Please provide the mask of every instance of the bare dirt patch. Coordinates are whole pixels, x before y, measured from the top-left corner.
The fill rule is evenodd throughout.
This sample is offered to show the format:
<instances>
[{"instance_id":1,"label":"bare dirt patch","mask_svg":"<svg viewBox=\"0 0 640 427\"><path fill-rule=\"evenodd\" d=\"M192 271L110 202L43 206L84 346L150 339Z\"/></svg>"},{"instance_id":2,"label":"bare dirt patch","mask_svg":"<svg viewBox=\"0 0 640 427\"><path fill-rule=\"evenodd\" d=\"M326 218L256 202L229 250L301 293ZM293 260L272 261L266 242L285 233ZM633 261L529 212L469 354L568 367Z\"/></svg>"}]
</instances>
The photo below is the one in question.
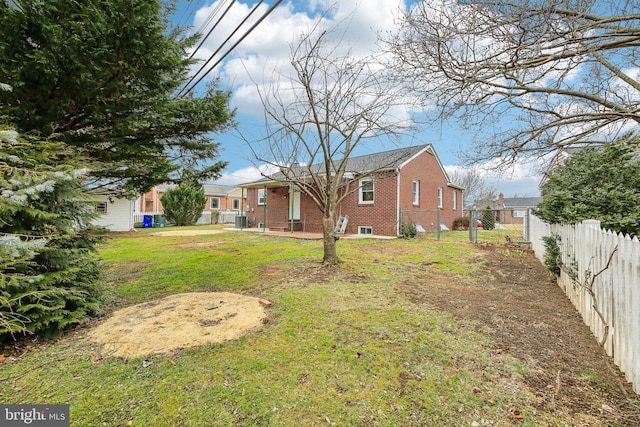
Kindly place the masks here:
<instances>
[{"instance_id":1,"label":"bare dirt patch","mask_svg":"<svg viewBox=\"0 0 640 427\"><path fill-rule=\"evenodd\" d=\"M222 342L235 339L260 329L267 315L264 305L266 302L257 298L230 293L189 293L174 295L165 298L128 307L114 312L111 317L89 331L88 338L92 341L100 344L103 354L128 358L141 357L214 342Z\"/></svg>"},{"instance_id":2,"label":"bare dirt patch","mask_svg":"<svg viewBox=\"0 0 640 427\"><path fill-rule=\"evenodd\" d=\"M637 398L630 385L601 347L561 289L553 281L544 267L533 255L508 253L489 249L474 261L484 264L473 277L461 276L457 281L447 277L442 277L432 269L417 270L399 289L415 302L428 304L462 319L470 319L475 322L480 332L490 337L495 344L495 353L507 353L517 358L523 367L523 376L528 389L536 398L538 410L575 419L577 425L613 425L640 426L640 409Z\"/></svg>"},{"instance_id":3,"label":"bare dirt patch","mask_svg":"<svg viewBox=\"0 0 640 427\"><path fill-rule=\"evenodd\" d=\"M176 230L166 231L149 233L148 235L152 236L161 237L171 237L186 236L209 235L224 233L224 230L181 230L180 229Z\"/></svg>"}]
</instances>

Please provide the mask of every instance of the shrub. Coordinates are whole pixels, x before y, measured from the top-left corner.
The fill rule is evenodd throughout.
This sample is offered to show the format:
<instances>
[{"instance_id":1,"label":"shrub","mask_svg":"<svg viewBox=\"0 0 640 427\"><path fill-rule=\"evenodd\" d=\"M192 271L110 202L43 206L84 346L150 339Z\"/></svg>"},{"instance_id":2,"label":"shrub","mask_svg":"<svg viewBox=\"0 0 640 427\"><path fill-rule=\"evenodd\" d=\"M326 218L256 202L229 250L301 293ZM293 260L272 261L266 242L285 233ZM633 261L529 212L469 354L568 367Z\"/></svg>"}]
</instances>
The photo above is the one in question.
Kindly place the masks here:
<instances>
[{"instance_id":1,"label":"shrub","mask_svg":"<svg viewBox=\"0 0 640 427\"><path fill-rule=\"evenodd\" d=\"M402 233L403 237L414 238L417 234L417 228L415 223L411 222L407 223L403 223L402 226Z\"/></svg>"},{"instance_id":2,"label":"shrub","mask_svg":"<svg viewBox=\"0 0 640 427\"><path fill-rule=\"evenodd\" d=\"M494 212L491 208L490 206L487 206L481 217L482 227L485 230L493 230L495 227L495 216Z\"/></svg>"},{"instance_id":3,"label":"shrub","mask_svg":"<svg viewBox=\"0 0 640 427\"><path fill-rule=\"evenodd\" d=\"M560 275L562 264L560 250L558 243L558 240L561 238L557 235L550 236L545 236L542 238L545 249L545 258L544 263L547 270L557 279Z\"/></svg>"},{"instance_id":4,"label":"shrub","mask_svg":"<svg viewBox=\"0 0 640 427\"><path fill-rule=\"evenodd\" d=\"M603 228L627 234L640 236L640 159L640 137L629 137L598 147L586 147L574 154L563 163L548 173L542 188L543 200L538 207L536 214L539 218L551 223L578 223L588 219L600 220Z\"/></svg>"},{"instance_id":5,"label":"shrub","mask_svg":"<svg viewBox=\"0 0 640 427\"><path fill-rule=\"evenodd\" d=\"M459 217L454 219L453 224L452 223L453 230L465 230L469 228L470 218L468 217Z\"/></svg>"},{"instance_id":6,"label":"shrub","mask_svg":"<svg viewBox=\"0 0 640 427\"><path fill-rule=\"evenodd\" d=\"M174 188L169 189L163 196L161 200L167 220L174 223L179 226L182 226L195 224L200 217L207 201L202 185L191 181L187 181Z\"/></svg>"}]
</instances>

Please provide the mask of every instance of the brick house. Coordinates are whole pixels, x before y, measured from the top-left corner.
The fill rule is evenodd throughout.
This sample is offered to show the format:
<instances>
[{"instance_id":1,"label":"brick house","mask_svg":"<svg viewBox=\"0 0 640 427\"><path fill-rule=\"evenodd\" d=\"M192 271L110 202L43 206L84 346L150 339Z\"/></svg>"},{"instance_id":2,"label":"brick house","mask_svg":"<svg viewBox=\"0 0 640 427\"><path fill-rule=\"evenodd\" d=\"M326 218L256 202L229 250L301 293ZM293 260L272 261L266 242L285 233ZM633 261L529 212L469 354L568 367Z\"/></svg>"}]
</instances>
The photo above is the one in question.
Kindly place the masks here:
<instances>
[{"instance_id":1,"label":"brick house","mask_svg":"<svg viewBox=\"0 0 640 427\"><path fill-rule=\"evenodd\" d=\"M462 216L462 188L451 183L432 145L428 144L351 158L347 162L347 178L342 191L351 192L338 207L337 217L348 217L344 234L367 234L385 236L400 236L402 224L412 223L425 231L437 231L438 217L441 224L451 229L454 218ZM290 230L312 232L322 232L322 213L308 196L287 181L282 173L277 173L272 176L239 186L246 190L246 202L247 226L252 227L265 227L270 230ZM318 165L300 166L301 170L319 170Z\"/></svg>"},{"instance_id":2,"label":"brick house","mask_svg":"<svg viewBox=\"0 0 640 427\"><path fill-rule=\"evenodd\" d=\"M236 186L232 186L211 184L204 184L203 187L207 200L202 212L202 216L198 219L197 224L226 223L233 222L235 217L242 211L245 203L242 189ZM161 201L162 197L172 185L159 185L154 187L148 192L139 196L135 202L134 209L135 224L141 223L143 216L163 214L164 210Z\"/></svg>"},{"instance_id":3,"label":"brick house","mask_svg":"<svg viewBox=\"0 0 640 427\"><path fill-rule=\"evenodd\" d=\"M480 210L484 210L488 206L493 210L496 218L496 222L502 224L523 224L528 209L534 209L542 201L541 197L504 197L503 193L500 193L497 200L483 201L477 201L475 206L479 206Z\"/></svg>"},{"instance_id":4,"label":"brick house","mask_svg":"<svg viewBox=\"0 0 640 427\"><path fill-rule=\"evenodd\" d=\"M219 211L234 211L239 212L242 208L242 191L239 187L222 185L208 184L204 184L203 187L207 202L202 212ZM165 185L158 185L138 198L136 208L139 213L159 213L163 212L161 198L171 186Z\"/></svg>"}]
</instances>

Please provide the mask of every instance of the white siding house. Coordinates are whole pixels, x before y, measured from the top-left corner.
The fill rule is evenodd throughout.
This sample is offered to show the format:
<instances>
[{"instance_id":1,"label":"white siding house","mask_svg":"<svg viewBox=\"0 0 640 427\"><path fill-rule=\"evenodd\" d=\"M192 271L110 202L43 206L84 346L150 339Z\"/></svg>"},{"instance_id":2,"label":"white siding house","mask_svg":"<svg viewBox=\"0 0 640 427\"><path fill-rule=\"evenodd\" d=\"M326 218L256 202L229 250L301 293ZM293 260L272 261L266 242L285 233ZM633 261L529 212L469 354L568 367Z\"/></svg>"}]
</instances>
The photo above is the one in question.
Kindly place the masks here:
<instances>
[{"instance_id":1,"label":"white siding house","mask_svg":"<svg viewBox=\"0 0 640 427\"><path fill-rule=\"evenodd\" d=\"M133 214L135 201L127 199L111 197L111 201L109 196L96 194L93 199L97 202L96 209L100 216L92 221L92 225L99 227L103 227L111 231L129 231L134 228L134 216Z\"/></svg>"}]
</instances>

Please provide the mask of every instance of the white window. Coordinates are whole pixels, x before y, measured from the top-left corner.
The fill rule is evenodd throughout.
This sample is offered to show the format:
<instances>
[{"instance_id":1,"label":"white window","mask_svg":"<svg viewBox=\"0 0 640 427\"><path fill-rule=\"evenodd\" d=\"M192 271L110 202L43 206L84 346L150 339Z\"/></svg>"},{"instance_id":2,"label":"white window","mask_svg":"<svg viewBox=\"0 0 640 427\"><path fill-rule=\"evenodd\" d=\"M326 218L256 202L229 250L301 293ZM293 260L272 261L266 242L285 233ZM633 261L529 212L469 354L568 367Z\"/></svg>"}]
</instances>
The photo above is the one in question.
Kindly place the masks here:
<instances>
[{"instance_id":1,"label":"white window","mask_svg":"<svg viewBox=\"0 0 640 427\"><path fill-rule=\"evenodd\" d=\"M240 199L233 199L232 202L232 209L235 210L240 210Z\"/></svg>"},{"instance_id":2,"label":"white window","mask_svg":"<svg viewBox=\"0 0 640 427\"><path fill-rule=\"evenodd\" d=\"M258 205L265 205L266 203L266 189L258 189Z\"/></svg>"},{"instance_id":3,"label":"white window","mask_svg":"<svg viewBox=\"0 0 640 427\"><path fill-rule=\"evenodd\" d=\"M419 193L420 181L418 180L413 180L412 190L413 204L414 205L419 205Z\"/></svg>"},{"instance_id":4,"label":"white window","mask_svg":"<svg viewBox=\"0 0 640 427\"><path fill-rule=\"evenodd\" d=\"M453 190L452 194L453 202L453 210L456 210L457 208L457 190Z\"/></svg>"},{"instance_id":5,"label":"white window","mask_svg":"<svg viewBox=\"0 0 640 427\"><path fill-rule=\"evenodd\" d=\"M374 200L374 183L372 179L361 179L359 183L359 204L373 204Z\"/></svg>"},{"instance_id":6,"label":"white window","mask_svg":"<svg viewBox=\"0 0 640 427\"><path fill-rule=\"evenodd\" d=\"M210 197L210 209L219 209L220 207L220 200L221 199L212 197L211 199Z\"/></svg>"},{"instance_id":7,"label":"white window","mask_svg":"<svg viewBox=\"0 0 640 427\"><path fill-rule=\"evenodd\" d=\"M371 235L373 234L371 226L359 226L358 229L358 234L365 235Z\"/></svg>"},{"instance_id":8,"label":"white window","mask_svg":"<svg viewBox=\"0 0 640 427\"><path fill-rule=\"evenodd\" d=\"M443 208L443 189L442 187L438 187L438 208Z\"/></svg>"},{"instance_id":9,"label":"white window","mask_svg":"<svg viewBox=\"0 0 640 427\"><path fill-rule=\"evenodd\" d=\"M107 213L107 202L101 202L96 205L95 210L98 213Z\"/></svg>"}]
</instances>

